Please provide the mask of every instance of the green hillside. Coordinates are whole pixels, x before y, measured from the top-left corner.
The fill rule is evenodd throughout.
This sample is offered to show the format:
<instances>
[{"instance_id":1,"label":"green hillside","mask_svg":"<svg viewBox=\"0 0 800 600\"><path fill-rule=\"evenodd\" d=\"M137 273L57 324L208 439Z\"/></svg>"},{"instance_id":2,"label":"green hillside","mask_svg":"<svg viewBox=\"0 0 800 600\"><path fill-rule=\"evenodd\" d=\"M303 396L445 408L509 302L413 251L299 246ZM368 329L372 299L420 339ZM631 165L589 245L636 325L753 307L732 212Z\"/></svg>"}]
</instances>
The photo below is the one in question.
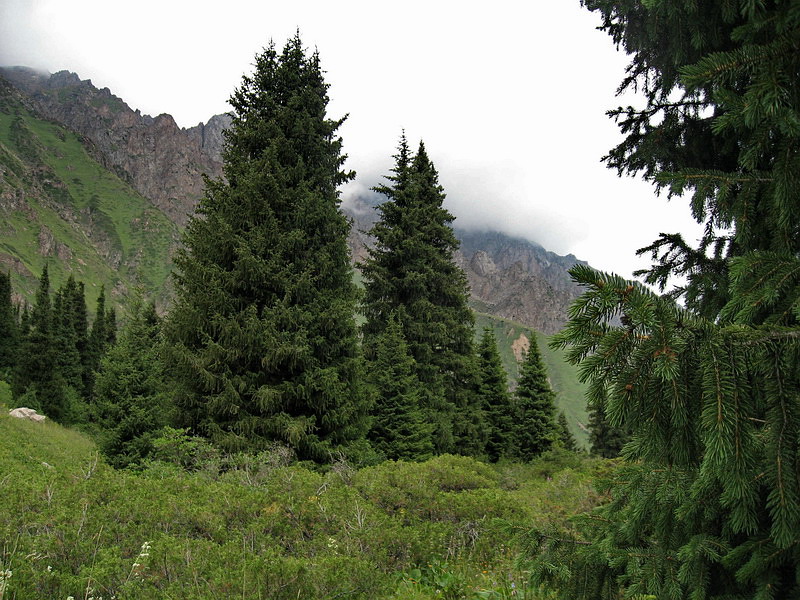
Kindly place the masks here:
<instances>
[{"instance_id":1,"label":"green hillside","mask_svg":"<svg viewBox=\"0 0 800 600\"><path fill-rule=\"evenodd\" d=\"M30 300L36 288L36 279L47 262L54 286L59 286L70 273L85 283L90 307L102 284L118 297L131 293L136 286L153 296L163 297L167 277L171 268L170 249L177 239L177 228L159 211L124 182L91 157L77 135L58 125L38 118L25 107L7 85L0 87L0 257L0 268L11 271L14 290Z\"/></svg>"},{"instance_id":2,"label":"green hillside","mask_svg":"<svg viewBox=\"0 0 800 600\"><path fill-rule=\"evenodd\" d=\"M527 583L528 573L518 564L528 528L566 525L568 516L587 510L597 501L589 481L600 463L571 454L552 454L527 465L489 466L464 457L442 456L423 463L390 462L360 469L338 463L325 473L291 463L279 449L253 457L220 458L199 442L173 436L162 454L173 461L192 455L193 473L182 470L172 462L154 462L142 472L116 471L107 466L86 437L50 422L36 423L11 418L2 410L0 418L0 571L11 576L0 580L1 598L127 598L132 599L269 598L273 600L304 598L419 599L449 598L540 599L548 597Z\"/></svg>"}]
</instances>

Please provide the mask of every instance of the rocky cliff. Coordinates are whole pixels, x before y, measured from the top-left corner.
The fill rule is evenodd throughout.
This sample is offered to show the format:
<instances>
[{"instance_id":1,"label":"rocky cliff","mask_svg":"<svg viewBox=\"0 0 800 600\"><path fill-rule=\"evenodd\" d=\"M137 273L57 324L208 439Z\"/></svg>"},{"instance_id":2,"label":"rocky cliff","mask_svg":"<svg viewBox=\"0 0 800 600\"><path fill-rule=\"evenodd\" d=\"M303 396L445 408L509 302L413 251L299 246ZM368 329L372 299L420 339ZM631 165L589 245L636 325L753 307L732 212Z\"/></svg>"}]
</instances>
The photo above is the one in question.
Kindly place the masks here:
<instances>
[{"instance_id":1,"label":"rocky cliff","mask_svg":"<svg viewBox=\"0 0 800 600\"><path fill-rule=\"evenodd\" d=\"M171 264L171 251L178 241L178 228L167 216L93 157L98 151L79 136L59 123L45 117L33 108L31 99L0 76L0 268L11 274L17 302L31 299L44 265L48 265L52 282L56 287L71 275L86 283L88 297L95 296L102 287L115 296L127 295L138 287L156 300L166 301L167 279Z\"/></svg>"},{"instance_id":2,"label":"rocky cliff","mask_svg":"<svg viewBox=\"0 0 800 600\"><path fill-rule=\"evenodd\" d=\"M121 99L72 73L64 71L52 75L21 67L0 69L0 74L22 92L33 111L76 132L96 159L119 176L180 227L184 226L203 193L202 173L214 177L222 173L221 153L224 129L230 125L230 116L218 115L192 128L180 129L170 115L149 116L133 110ZM499 232L456 231L462 247L457 259L467 275L472 291L473 303L477 310L516 321L545 333L557 332L566 320L567 308L579 293L566 271L578 261L574 256L559 256L530 241L513 238ZM341 208L353 221L349 242L355 262L363 260L371 240L366 233L377 218L376 205L383 197L375 195L365 198L346 198Z\"/></svg>"},{"instance_id":3,"label":"rocky cliff","mask_svg":"<svg viewBox=\"0 0 800 600\"><path fill-rule=\"evenodd\" d=\"M221 172L220 154L223 129L229 125L230 117L223 115L214 117L207 123L188 129L180 129L168 113L153 117L133 110L107 88L98 89L88 80L81 80L77 74L63 71L51 75L22 67L0 68L0 74L25 94L34 109L44 117L62 124L82 136L93 148L94 157L128 183L180 226L184 226L203 192L202 174L217 175Z\"/></svg>"},{"instance_id":4,"label":"rocky cliff","mask_svg":"<svg viewBox=\"0 0 800 600\"><path fill-rule=\"evenodd\" d=\"M515 321L547 334L558 332L566 321L567 309L581 291L569 277L568 270L576 263L584 263L572 255L560 256L532 242L494 231L470 231L456 228L455 232L462 245L455 258L466 274L471 288L472 303L476 310ZM383 197L376 195L365 198L349 198L342 205L343 211L354 221L348 241L355 261L363 260L372 241L367 233L378 217L376 207Z\"/></svg>"}]
</instances>

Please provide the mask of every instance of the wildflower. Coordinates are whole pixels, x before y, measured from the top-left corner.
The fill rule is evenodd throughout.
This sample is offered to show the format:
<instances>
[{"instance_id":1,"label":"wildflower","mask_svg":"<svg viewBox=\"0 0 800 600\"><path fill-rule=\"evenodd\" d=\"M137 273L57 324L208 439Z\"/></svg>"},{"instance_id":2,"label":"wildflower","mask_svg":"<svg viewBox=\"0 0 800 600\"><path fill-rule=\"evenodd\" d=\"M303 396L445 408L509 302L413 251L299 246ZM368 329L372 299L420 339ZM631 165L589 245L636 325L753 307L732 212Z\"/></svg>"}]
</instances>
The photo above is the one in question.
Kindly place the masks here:
<instances>
[{"instance_id":1,"label":"wildflower","mask_svg":"<svg viewBox=\"0 0 800 600\"><path fill-rule=\"evenodd\" d=\"M52 572L52 566L48 565L47 567L47 571L48 573Z\"/></svg>"}]
</instances>

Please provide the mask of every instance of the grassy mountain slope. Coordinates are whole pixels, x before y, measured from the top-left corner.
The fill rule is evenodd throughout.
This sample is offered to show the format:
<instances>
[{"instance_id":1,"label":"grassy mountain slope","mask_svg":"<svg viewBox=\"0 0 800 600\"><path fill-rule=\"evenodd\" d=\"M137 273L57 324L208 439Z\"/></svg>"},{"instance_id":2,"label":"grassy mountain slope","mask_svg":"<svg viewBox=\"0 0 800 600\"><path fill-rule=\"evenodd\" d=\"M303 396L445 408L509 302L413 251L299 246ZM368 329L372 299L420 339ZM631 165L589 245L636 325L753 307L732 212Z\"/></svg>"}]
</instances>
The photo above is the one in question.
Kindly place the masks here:
<instances>
[{"instance_id":1,"label":"grassy mountain slope","mask_svg":"<svg viewBox=\"0 0 800 600\"><path fill-rule=\"evenodd\" d=\"M36 279L47 262L54 287L60 285L70 273L87 285L87 298L91 307L101 284L119 296L127 295L139 286L152 295L163 295L168 274L171 267L170 248L177 239L177 227L128 185L89 156L78 136L59 125L39 118L28 109L10 86L0 82L0 226L0 267L11 271L14 290L28 300L36 289Z\"/></svg>"},{"instance_id":2,"label":"grassy mountain slope","mask_svg":"<svg viewBox=\"0 0 800 600\"><path fill-rule=\"evenodd\" d=\"M568 455L553 455L528 465L489 466L464 457L442 456L422 464L395 462L356 470L341 464L324 474L286 463L276 451L220 469L213 459L197 464L193 474L166 463L155 463L142 473L111 470L84 436L49 422L38 424L0 414L0 573L10 571L0 598L127 598L146 599L269 598L274 600L304 598L398 599L469 598L541 598L538 592L526 587L526 574L515 564L523 545L516 532L566 522L567 517L590 507L598 499L591 491L591 475L602 463ZM189 452L190 444L177 449Z\"/></svg>"}]
</instances>

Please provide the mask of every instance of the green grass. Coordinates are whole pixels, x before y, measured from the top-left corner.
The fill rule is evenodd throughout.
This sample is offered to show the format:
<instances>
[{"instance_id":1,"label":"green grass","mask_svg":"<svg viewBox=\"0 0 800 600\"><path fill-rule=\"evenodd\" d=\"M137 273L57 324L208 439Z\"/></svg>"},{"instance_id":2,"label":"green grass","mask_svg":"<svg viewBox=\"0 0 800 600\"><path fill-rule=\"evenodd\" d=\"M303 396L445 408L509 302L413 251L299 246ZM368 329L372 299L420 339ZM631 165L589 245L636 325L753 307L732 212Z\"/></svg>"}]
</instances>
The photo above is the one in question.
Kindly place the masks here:
<instances>
[{"instance_id":1,"label":"green grass","mask_svg":"<svg viewBox=\"0 0 800 600\"><path fill-rule=\"evenodd\" d=\"M0 566L13 572L6 598L116 597L141 599L260 598L280 599L315 598L387 599L392 598L546 598L539 590L530 589L516 560L524 550L518 533L535 526L564 525L570 515L586 510L598 501L590 486L594 471L604 464L561 452L528 464L486 465L465 457L444 456L422 463L391 462L356 470L340 462L324 473L275 460L275 453L237 459L236 467L222 470L211 461L190 474L168 463L154 463L143 472L115 471L105 464L88 438L50 422L34 423L10 418L0 413Z\"/></svg>"}]
</instances>

